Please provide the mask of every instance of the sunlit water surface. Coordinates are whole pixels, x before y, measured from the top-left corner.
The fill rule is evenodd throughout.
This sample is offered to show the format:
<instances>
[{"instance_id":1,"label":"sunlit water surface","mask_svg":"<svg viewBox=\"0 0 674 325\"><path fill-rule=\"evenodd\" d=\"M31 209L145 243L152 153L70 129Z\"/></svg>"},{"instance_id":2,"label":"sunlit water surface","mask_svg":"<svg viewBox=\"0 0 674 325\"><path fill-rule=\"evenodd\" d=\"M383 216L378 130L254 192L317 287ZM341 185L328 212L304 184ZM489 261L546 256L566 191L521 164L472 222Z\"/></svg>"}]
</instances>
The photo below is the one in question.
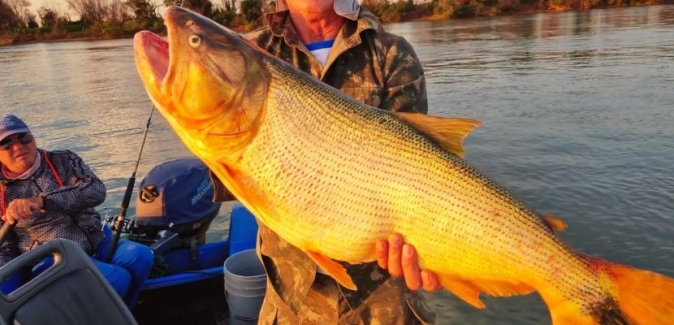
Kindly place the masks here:
<instances>
[{"instance_id":1,"label":"sunlit water surface","mask_svg":"<svg viewBox=\"0 0 674 325\"><path fill-rule=\"evenodd\" d=\"M388 30L402 35L412 43L424 65L427 77L431 115L473 117L485 123L465 140L468 161L516 194L537 211L562 217L570 226L561 236L576 248L592 255L674 276L674 31L674 6L643 7L435 22L412 22L387 25ZM146 123L152 107L134 68L131 39L89 42L72 42L0 47L0 113L16 113L29 123L42 148L50 149L70 149L80 154L105 182L109 193L105 205L115 215L137 159ZM484 298L487 310L477 310L445 292L429 295L430 303L438 313L439 324L549 324L549 313L537 294L512 298ZM191 156L162 117L156 110L136 175L138 182L154 165L170 159ZM227 224L212 224L212 236L225 236Z\"/></svg>"}]
</instances>

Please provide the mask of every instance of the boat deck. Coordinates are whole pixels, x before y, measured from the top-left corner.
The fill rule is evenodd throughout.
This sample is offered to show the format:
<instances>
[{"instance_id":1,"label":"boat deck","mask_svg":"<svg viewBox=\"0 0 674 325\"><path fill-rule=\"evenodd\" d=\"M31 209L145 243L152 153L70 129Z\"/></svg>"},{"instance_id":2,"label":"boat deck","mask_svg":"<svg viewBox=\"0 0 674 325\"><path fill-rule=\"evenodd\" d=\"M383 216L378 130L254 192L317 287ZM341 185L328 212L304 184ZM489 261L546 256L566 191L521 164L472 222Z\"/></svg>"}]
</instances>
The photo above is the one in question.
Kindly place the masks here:
<instances>
[{"instance_id":1,"label":"boat deck","mask_svg":"<svg viewBox=\"0 0 674 325\"><path fill-rule=\"evenodd\" d=\"M222 276L211 279L188 284L150 290L146 290L142 293L138 304L134 310L134 315L140 325L152 325L156 324L167 325L228 325L228 313L224 295L224 284ZM229 222L232 208L237 201L224 202L217 217L212 222L207 233L207 242L217 241L227 237L229 229Z\"/></svg>"}]
</instances>

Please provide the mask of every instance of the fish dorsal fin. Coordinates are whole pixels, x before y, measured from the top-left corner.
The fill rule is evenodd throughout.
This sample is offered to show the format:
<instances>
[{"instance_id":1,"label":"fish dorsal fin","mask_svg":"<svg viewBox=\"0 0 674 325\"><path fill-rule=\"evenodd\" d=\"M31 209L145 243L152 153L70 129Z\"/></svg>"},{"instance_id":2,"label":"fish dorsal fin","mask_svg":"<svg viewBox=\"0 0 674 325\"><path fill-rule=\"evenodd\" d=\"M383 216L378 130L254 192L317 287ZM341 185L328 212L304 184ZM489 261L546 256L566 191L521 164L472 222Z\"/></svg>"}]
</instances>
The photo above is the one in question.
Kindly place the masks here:
<instances>
[{"instance_id":1,"label":"fish dorsal fin","mask_svg":"<svg viewBox=\"0 0 674 325\"><path fill-rule=\"evenodd\" d=\"M540 217L545 224L549 226L552 230L557 231L565 231L568 227L565 221L564 222L561 218L551 215L541 215Z\"/></svg>"},{"instance_id":2,"label":"fish dorsal fin","mask_svg":"<svg viewBox=\"0 0 674 325\"><path fill-rule=\"evenodd\" d=\"M463 158L465 154L462 144L465 137L475 128L482 124L479 120L463 118L451 118L431 116L417 113L397 112L392 113L399 117L432 138L438 141L439 145L446 150Z\"/></svg>"}]
</instances>

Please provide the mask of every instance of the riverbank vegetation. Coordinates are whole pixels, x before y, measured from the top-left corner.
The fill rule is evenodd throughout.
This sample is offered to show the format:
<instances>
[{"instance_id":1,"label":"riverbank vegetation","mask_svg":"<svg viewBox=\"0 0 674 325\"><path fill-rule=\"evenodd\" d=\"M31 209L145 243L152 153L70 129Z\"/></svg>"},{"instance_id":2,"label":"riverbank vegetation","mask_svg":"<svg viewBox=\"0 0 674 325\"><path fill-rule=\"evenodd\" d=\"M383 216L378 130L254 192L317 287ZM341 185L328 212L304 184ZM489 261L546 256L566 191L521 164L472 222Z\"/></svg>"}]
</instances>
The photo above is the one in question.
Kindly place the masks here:
<instances>
[{"instance_id":1,"label":"riverbank vegetation","mask_svg":"<svg viewBox=\"0 0 674 325\"><path fill-rule=\"evenodd\" d=\"M182 5L206 16L232 29L243 32L251 30L263 24L263 14L274 10L276 2L267 0L165 0L159 4L149 0L65 0L68 6L67 13L56 7L41 7L35 12L30 11L30 0L0 0L0 45L34 42L80 39L107 39L131 37L135 32L146 29L161 33L163 29L163 22L158 10L160 6ZM438 20L456 18L466 18L528 12L578 10L626 6L655 5L674 0L426 0L364 0L362 4L375 12L383 22L393 22L420 19ZM70 12L76 13L77 19L71 19Z\"/></svg>"}]
</instances>

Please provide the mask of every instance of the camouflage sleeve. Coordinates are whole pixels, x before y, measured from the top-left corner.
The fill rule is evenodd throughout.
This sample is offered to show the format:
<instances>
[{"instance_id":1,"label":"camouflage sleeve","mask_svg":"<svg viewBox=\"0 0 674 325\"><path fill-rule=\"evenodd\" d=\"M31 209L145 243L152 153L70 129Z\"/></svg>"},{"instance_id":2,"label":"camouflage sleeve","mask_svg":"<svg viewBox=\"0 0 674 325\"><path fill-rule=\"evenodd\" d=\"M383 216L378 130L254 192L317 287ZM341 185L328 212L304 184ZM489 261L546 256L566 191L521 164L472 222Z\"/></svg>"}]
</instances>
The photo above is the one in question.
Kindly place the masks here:
<instances>
[{"instance_id":1,"label":"camouflage sleeve","mask_svg":"<svg viewBox=\"0 0 674 325\"><path fill-rule=\"evenodd\" d=\"M94 207L104 202L106 195L106 189L103 183L90 169L79 156L69 150L62 153L56 154L52 154L50 158L63 182L64 186L53 191L49 191L42 193L44 204L44 210L48 211L65 212L75 212Z\"/></svg>"},{"instance_id":2,"label":"camouflage sleeve","mask_svg":"<svg viewBox=\"0 0 674 325\"><path fill-rule=\"evenodd\" d=\"M412 46L403 38L398 36L388 49L385 59L384 66L384 72L386 83L384 96L380 108L392 111L397 111L416 112L426 114L428 110L426 87L426 83L423 68Z\"/></svg>"}]
</instances>

